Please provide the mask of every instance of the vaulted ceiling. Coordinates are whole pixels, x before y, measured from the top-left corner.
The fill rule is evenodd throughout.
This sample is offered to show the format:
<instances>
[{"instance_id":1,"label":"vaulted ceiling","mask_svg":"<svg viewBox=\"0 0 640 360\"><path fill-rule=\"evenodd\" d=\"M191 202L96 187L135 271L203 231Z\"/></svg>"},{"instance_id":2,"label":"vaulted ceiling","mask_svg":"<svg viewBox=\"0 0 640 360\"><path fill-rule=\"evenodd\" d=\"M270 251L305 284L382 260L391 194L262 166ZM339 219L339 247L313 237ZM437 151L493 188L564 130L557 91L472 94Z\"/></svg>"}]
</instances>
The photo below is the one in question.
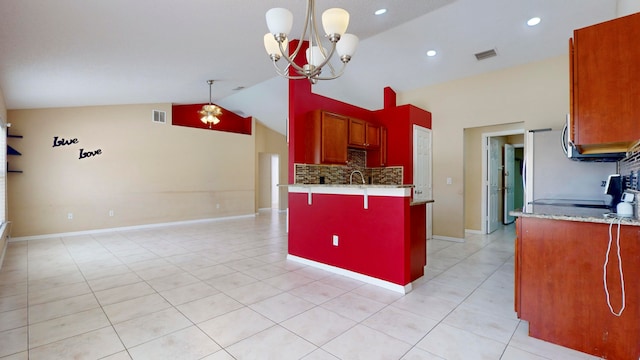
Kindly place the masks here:
<instances>
[{"instance_id":1,"label":"vaulted ceiling","mask_svg":"<svg viewBox=\"0 0 640 360\"><path fill-rule=\"evenodd\" d=\"M244 115L252 115L273 129L283 133L287 114L287 81L277 76L263 48L262 39L267 30L264 13L271 7L286 7L294 13L293 37L300 33L306 2L301 0L120 0L98 1L74 0L2 0L0 4L0 83L7 107L13 109L144 103L201 103L209 101L207 79L215 79L213 90L214 103ZM338 79L314 84L315 92L369 109L382 108L382 88L389 86L400 92L565 54L574 29L611 19L616 16L616 0L316 0L318 13L329 7L343 7L351 13L350 32L360 36L360 44L344 75ZM479 62L473 54L495 48L498 56ZM524 22L534 16L542 17L539 26L529 27ZM387 13L378 17L373 14L378 8L387 8ZM425 56L428 49L437 49L437 57Z\"/></svg>"}]
</instances>

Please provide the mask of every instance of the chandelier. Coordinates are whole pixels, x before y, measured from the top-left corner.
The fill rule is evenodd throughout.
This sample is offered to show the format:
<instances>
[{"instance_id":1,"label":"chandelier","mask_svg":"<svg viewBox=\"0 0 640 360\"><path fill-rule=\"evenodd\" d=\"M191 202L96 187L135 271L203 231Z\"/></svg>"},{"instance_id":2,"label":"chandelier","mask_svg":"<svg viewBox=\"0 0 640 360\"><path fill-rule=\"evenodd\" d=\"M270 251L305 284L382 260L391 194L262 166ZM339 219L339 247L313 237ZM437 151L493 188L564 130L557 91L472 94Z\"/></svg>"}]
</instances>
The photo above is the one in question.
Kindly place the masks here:
<instances>
[{"instance_id":1,"label":"chandelier","mask_svg":"<svg viewBox=\"0 0 640 360\"><path fill-rule=\"evenodd\" d=\"M289 79L308 79L313 85L319 80L329 80L334 79L342 75L346 66L354 53L358 43L358 37L352 34L345 33L349 22L349 14L346 10L339 8L330 8L322 13L322 24L326 35L320 35L317 28L315 12L315 0L308 0L306 11L306 17L303 30L295 50L289 55L288 49L289 35L293 22L293 15L289 10L282 8L273 8L266 12L266 20L270 32L264 36L264 46L279 75ZM298 55L304 42L308 42L308 47L305 53L306 57L306 65L300 66L294 61ZM336 51L342 64L338 72L330 61ZM283 57L287 63L284 67L279 67L277 63ZM329 44L323 45L322 41L323 37L328 39ZM325 66L329 69L329 73L321 74Z\"/></svg>"},{"instance_id":2,"label":"chandelier","mask_svg":"<svg viewBox=\"0 0 640 360\"><path fill-rule=\"evenodd\" d=\"M212 85L214 82L214 80L208 80L207 82L209 85L209 103L203 106L201 110L198 112L201 116L201 120L204 124L208 124L210 129L212 124L215 125L219 123L221 119L217 118L222 114L221 108L216 105L212 104Z\"/></svg>"}]
</instances>

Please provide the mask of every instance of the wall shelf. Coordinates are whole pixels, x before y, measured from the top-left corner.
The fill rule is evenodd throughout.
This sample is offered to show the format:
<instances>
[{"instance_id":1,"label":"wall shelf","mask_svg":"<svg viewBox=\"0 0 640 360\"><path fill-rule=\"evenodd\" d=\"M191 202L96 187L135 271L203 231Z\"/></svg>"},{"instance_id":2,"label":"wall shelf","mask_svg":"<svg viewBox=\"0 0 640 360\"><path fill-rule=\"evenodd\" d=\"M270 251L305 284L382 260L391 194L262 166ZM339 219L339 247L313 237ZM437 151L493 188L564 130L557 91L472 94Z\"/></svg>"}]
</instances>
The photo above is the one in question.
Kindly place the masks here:
<instances>
[{"instance_id":1,"label":"wall shelf","mask_svg":"<svg viewBox=\"0 0 640 360\"><path fill-rule=\"evenodd\" d=\"M22 154L14 148L11 146L7 144L7 148L6 152L7 156L21 156ZM7 173L21 173L24 171L20 170L17 170L9 169L9 164L7 160ZM23 138L23 136L21 135L13 135L9 134L9 129L7 129L7 138Z\"/></svg>"}]
</instances>

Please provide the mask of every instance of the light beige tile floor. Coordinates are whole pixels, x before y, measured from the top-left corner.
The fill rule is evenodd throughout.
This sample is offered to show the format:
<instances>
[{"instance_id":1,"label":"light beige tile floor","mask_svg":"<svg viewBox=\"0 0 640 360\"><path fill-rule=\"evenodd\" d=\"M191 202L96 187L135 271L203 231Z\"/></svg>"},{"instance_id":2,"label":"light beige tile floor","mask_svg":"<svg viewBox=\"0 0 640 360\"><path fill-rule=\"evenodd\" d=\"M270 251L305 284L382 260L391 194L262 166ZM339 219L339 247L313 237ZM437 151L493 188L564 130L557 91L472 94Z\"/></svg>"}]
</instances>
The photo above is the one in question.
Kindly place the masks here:
<instances>
[{"instance_id":1,"label":"light beige tile floor","mask_svg":"<svg viewBox=\"0 0 640 360\"><path fill-rule=\"evenodd\" d=\"M428 263L424 277L415 283L412 293L402 295L351 279L286 260L287 246L284 214L265 210L256 216L199 223L9 243L0 275L0 359L198 359L217 360L240 359L423 359L505 359L595 359L588 355L528 337L528 323L518 320L513 310L513 224L488 235L469 234L463 243L435 240L428 241Z\"/></svg>"}]
</instances>

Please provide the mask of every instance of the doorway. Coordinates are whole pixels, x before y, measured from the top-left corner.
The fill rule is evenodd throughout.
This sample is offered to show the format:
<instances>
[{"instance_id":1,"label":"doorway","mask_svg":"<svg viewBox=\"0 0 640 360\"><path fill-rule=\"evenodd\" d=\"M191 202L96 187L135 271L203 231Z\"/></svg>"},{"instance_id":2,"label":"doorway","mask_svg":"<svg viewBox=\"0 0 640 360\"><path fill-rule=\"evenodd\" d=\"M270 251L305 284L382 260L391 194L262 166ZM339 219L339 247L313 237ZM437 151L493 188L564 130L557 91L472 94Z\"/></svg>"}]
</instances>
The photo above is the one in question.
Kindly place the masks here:
<instances>
[{"instance_id":1,"label":"doorway","mask_svg":"<svg viewBox=\"0 0 640 360\"><path fill-rule=\"evenodd\" d=\"M261 153L259 154L258 175L258 193L257 195L258 209L270 209L279 210L279 194L280 192L278 187L279 181L279 165L280 160L278 154Z\"/></svg>"},{"instance_id":2,"label":"doorway","mask_svg":"<svg viewBox=\"0 0 640 360\"><path fill-rule=\"evenodd\" d=\"M516 161L516 149L524 149L524 130L519 129L492 133L483 133L483 167L483 177L485 184L482 188L483 195L482 208L482 224L481 233L489 234L503 226L511 223L516 219L508 214L523 203L521 163L523 157L519 157L520 161Z\"/></svg>"}]
</instances>

